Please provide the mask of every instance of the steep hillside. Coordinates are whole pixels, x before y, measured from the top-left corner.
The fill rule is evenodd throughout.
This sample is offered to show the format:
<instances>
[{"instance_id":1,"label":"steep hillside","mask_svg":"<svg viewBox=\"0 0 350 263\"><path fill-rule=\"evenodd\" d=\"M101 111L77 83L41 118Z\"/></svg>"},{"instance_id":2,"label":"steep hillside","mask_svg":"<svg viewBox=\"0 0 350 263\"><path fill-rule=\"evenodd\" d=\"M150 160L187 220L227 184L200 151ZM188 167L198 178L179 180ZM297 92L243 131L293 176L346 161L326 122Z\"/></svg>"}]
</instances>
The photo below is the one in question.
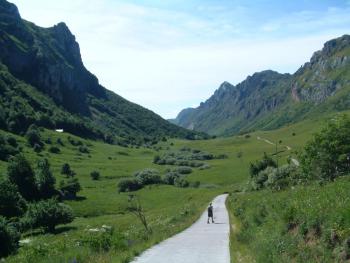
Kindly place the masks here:
<instances>
[{"instance_id":1,"label":"steep hillside","mask_svg":"<svg viewBox=\"0 0 350 263\"><path fill-rule=\"evenodd\" d=\"M79 46L74 36L63 22L51 28L42 28L22 19L16 6L4 0L0 0L0 61L4 66L0 67L2 71L1 82L2 89L8 92L15 92L18 97L23 100L22 94L12 88L20 83L30 88L25 88L26 100L35 100L33 96L39 92L45 99L36 100L38 104L33 109L35 114L27 114L38 122L44 113L48 119L53 120L51 126L59 128L66 127L67 119L73 119L81 125L94 128L87 132L97 138L109 134L113 137L120 137L130 141L150 140L164 136L193 138L195 133L180 128L168 122L152 112L128 101L99 85L98 79L85 68L81 58ZM7 125L6 129L12 130L9 124L12 112L7 112L5 117ZM42 105L43 100L50 104L51 110L46 110ZM56 115L65 115L64 120L57 120ZM74 130L77 135L87 135ZM4 100L9 100L4 98L1 105L5 108ZM27 125L23 125L22 129L25 130Z\"/></svg>"},{"instance_id":2,"label":"steep hillside","mask_svg":"<svg viewBox=\"0 0 350 263\"><path fill-rule=\"evenodd\" d=\"M223 83L208 100L195 109L187 109L181 112L173 122L183 127L212 134L227 135L257 129L270 129L279 127L288 123L295 122L307 117L314 117L321 113L350 109L350 36L346 35L340 38L327 42L322 50L315 53L310 60L293 75L279 73L271 71L265 71L254 74L235 86L227 82Z\"/></svg>"}]
</instances>

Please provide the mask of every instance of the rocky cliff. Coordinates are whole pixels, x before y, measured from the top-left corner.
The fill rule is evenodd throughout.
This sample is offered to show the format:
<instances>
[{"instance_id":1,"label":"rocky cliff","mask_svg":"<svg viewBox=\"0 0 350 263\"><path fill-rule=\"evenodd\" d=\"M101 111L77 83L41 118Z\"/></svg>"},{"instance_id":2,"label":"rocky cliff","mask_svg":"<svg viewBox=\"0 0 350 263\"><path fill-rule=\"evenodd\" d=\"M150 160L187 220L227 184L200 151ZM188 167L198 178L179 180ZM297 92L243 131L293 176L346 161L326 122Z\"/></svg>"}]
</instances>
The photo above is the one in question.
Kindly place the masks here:
<instances>
[{"instance_id":1,"label":"rocky cliff","mask_svg":"<svg viewBox=\"0 0 350 263\"><path fill-rule=\"evenodd\" d=\"M350 87L350 36L344 36L327 42L322 50L315 53L310 60L293 75L279 73L272 71L265 71L254 74L235 86L225 81L207 101L203 103L197 108L181 112L174 122L183 127L192 127L196 130L207 132L211 134L226 135L258 129L265 129L276 128L291 122L299 120L311 113L335 111L349 109L350 105L349 91Z\"/></svg>"},{"instance_id":2,"label":"rocky cliff","mask_svg":"<svg viewBox=\"0 0 350 263\"><path fill-rule=\"evenodd\" d=\"M168 122L149 110L128 101L101 86L97 78L86 69L82 61L79 45L66 24L60 23L50 28L43 28L22 19L16 6L4 0L0 0L0 64L1 68L0 85L5 95L0 102L0 106L7 108L16 102L13 97L23 97L26 92L25 103L36 102L26 114L26 124L33 122L41 124L40 118L51 119L49 127L71 127L71 131L81 135L81 127L85 126L84 130L94 128L87 134L97 134L102 137L104 133L119 138L124 138L128 141L142 141L142 137L148 140L162 136L195 138L196 133L183 129ZM34 92L28 93L31 88L18 88L22 82L47 96L46 103L54 103L55 105L44 105L37 99L38 95L34 96ZM11 116L18 116L14 112L6 111L7 129L10 129ZM63 109L64 113L57 114L57 108Z\"/></svg>"}]
</instances>

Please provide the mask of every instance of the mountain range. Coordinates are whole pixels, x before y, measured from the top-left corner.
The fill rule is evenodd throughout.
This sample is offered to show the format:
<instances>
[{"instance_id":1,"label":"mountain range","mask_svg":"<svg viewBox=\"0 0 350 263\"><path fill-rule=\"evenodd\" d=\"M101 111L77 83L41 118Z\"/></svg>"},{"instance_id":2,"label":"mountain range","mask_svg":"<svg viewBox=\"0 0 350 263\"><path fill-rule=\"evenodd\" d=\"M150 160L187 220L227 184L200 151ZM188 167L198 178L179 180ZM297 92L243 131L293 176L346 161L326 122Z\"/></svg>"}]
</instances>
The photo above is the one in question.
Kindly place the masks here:
<instances>
[{"instance_id":1,"label":"mountain range","mask_svg":"<svg viewBox=\"0 0 350 263\"><path fill-rule=\"evenodd\" d=\"M154 113L121 97L100 85L98 79L85 68L81 57L79 45L65 23L60 23L50 28L43 28L21 18L19 11L15 5L4 0L0 0L0 109L0 128L22 134L32 123L51 129L59 128L83 137L100 138L110 141L121 141L138 144L165 136L187 138L195 138L198 134L170 123Z\"/></svg>"},{"instance_id":2,"label":"mountain range","mask_svg":"<svg viewBox=\"0 0 350 263\"><path fill-rule=\"evenodd\" d=\"M350 35L345 35L339 38L331 40L325 43L323 49L314 53L310 61L305 64L293 74L282 74L269 70L253 74L237 85L233 85L227 82L222 83L212 96L196 108L188 108L181 111L176 118L170 121L185 128L208 133L212 135L229 135L248 132L259 129L272 129L307 118L315 118L324 113L340 111L350 109Z\"/></svg>"}]
</instances>

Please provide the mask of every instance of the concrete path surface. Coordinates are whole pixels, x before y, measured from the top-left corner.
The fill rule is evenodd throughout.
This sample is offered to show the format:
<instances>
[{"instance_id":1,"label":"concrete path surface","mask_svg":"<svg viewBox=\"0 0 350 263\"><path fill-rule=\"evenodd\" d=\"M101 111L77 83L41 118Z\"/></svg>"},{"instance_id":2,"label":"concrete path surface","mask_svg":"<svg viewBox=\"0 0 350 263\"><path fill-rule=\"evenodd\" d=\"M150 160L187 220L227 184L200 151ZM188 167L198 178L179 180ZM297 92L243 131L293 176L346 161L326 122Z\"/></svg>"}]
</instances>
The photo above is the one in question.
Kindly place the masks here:
<instances>
[{"instance_id":1,"label":"concrete path surface","mask_svg":"<svg viewBox=\"0 0 350 263\"><path fill-rule=\"evenodd\" d=\"M204 263L208 262L215 263L230 263L229 238L229 218L225 203L227 195L220 195L213 200L214 216L215 224L207 224L207 210L203 213L199 220L186 230L166 240L146 251L133 261L133 263Z\"/></svg>"}]
</instances>

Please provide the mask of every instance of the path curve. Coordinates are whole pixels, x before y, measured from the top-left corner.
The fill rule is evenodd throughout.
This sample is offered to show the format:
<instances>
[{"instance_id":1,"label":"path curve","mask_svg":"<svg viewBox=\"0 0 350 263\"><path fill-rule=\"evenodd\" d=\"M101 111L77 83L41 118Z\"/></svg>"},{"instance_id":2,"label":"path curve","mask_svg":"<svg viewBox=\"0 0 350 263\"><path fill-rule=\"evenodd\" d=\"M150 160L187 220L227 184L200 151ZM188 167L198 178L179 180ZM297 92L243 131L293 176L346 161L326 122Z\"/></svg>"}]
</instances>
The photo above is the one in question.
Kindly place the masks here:
<instances>
[{"instance_id":1,"label":"path curve","mask_svg":"<svg viewBox=\"0 0 350 263\"><path fill-rule=\"evenodd\" d=\"M213 201L214 213L214 224L207 224L207 212L205 211L197 222L184 231L147 250L132 262L134 263L202 263L206 262L225 263L230 263L229 238L229 218L225 203L227 196L227 194L217 196Z\"/></svg>"},{"instance_id":2,"label":"path curve","mask_svg":"<svg viewBox=\"0 0 350 263\"><path fill-rule=\"evenodd\" d=\"M258 136L257 135L257 140L260 140L272 145L276 145L274 143L266 139L262 138ZM300 164L298 160L294 158L291 158L291 160L295 166L299 166ZM290 151L293 149L290 146L286 145L285 146L288 151Z\"/></svg>"}]
</instances>

